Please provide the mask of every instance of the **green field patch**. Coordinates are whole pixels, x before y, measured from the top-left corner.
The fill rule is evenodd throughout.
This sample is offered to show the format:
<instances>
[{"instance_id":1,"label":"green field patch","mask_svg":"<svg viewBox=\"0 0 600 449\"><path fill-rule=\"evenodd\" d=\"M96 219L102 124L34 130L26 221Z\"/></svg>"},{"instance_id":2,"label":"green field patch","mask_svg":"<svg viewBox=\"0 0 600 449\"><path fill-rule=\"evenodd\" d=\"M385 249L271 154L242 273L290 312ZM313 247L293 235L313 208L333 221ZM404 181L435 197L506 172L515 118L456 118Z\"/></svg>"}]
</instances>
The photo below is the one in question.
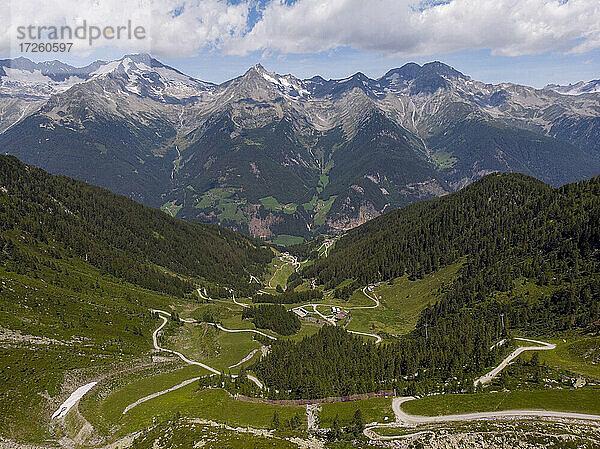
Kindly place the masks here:
<instances>
[{"instance_id":1,"label":"green field patch","mask_svg":"<svg viewBox=\"0 0 600 449\"><path fill-rule=\"evenodd\" d=\"M319 199L314 209L315 213L314 219L314 223L320 226L325 224L327 214L331 208L333 203L337 197L335 194L325 201Z\"/></svg>"},{"instance_id":2,"label":"green field patch","mask_svg":"<svg viewBox=\"0 0 600 449\"><path fill-rule=\"evenodd\" d=\"M451 153L444 151L436 151L432 156L433 161L439 168L444 169L452 168L456 164L457 160Z\"/></svg>"},{"instance_id":3,"label":"green field patch","mask_svg":"<svg viewBox=\"0 0 600 449\"><path fill-rule=\"evenodd\" d=\"M235 192L235 188L213 188L206 192L202 195L199 202L196 207L201 209L206 208L215 207L220 201L231 198Z\"/></svg>"},{"instance_id":4,"label":"green field patch","mask_svg":"<svg viewBox=\"0 0 600 449\"><path fill-rule=\"evenodd\" d=\"M303 324L300 331L294 335L288 336L279 336L276 338L283 340L299 341L306 337L313 335L318 332L319 326L307 324Z\"/></svg>"},{"instance_id":5,"label":"green field patch","mask_svg":"<svg viewBox=\"0 0 600 449\"><path fill-rule=\"evenodd\" d=\"M272 241L273 244L283 246L288 246L302 243L304 242L304 238L300 236L296 236L284 234L280 234L274 239Z\"/></svg>"},{"instance_id":6,"label":"green field patch","mask_svg":"<svg viewBox=\"0 0 600 449\"><path fill-rule=\"evenodd\" d=\"M160 421L170 419L178 413L183 417L194 418L203 418L234 426L250 426L256 428L271 428L274 415L277 411L281 422L288 420L298 413L305 422L305 407L287 407L245 402L236 400L223 390L217 389L210 389L198 390L198 385L194 383L144 403L133 409L122 418L122 427L119 433L124 435L151 425L153 416Z\"/></svg>"},{"instance_id":7,"label":"green field patch","mask_svg":"<svg viewBox=\"0 0 600 449\"><path fill-rule=\"evenodd\" d=\"M576 374L593 377L600 380L600 337L589 337L574 335L565 335L564 338L549 340L556 345L556 349L552 351L540 351L539 356L540 361L551 367L571 372Z\"/></svg>"},{"instance_id":8,"label":"green field patch","mask_svg":"<svg viewBox=\"0 0 600 449\"><path fill-rule=\"evenodd\" d=\"M319 186L323 188L323 189L328 185L329 181L329 176L325 174L321 174L319 178Z\"/></svg>"},{"instance_id":9,"label":"green field patch","mask_svg":"<svg viewBox=\"0 0 600 449\"><path fill-rule=\"evenodd\" d=\"M164 346L182 353L187 357L192 360L204 363L222 372L227 372L230 366L237 363L253 350L262 346L253 337L253 333L230 333L219 330L207 323L198 325L186 325L180 326L170 325L165 331Z\"/></svg>"},{"instance_id":10,"label":"green field patch","mask_svg":"<svg viewBox=\"0 0 600 449\"><path fill-rule=\"evenodd\" d=\"M195 365L186 365L170 372L156 372L157 368L151 368L119 376L118 378L109 378L98 386L80 402L79 408L84 417L102 434L107 435L112 432L112 428L120 423L123 417L122 413L127 406L144 397L154 393L168 389L188 379L209 374L207 370Z\"/></svg>"},{"instance_id":11,"label":"green field patch","mask_svg":"<svg viewBox=\"0 0 600 449\"><path fill-rule=\"evenodd\" d=\"M177 200L173 200L165 203L160 207L160 210L172 216L173 217L175 217L179 211L183 206L181 205L177 205Z\"/></svg>"},{"instance_id":12,"label":"green field patch","mask_svg":"<svg viewBox=\"0 0 600 449\"><path fill-rule=\"evenodd\" d=\"M462 263L456 263L443 268L434 273L426 275L423 279L411 281L406 275L402 277L394 279L392 285L385 283L375 289L374 294L381 297L381 306L375 309L361 309L352 311L352 320L347 328L351 330L374 333L382 331L393 335L404 334L414 329L420 313L429 303L434 304L437 300L438 291L444 284L448 285L455 277ZM351 298L351 300L359 296L365 295L358 289ZM374 304L372 300L368 305Z\"/></svg>"},{"instance_id":13,"label":"green field patch","mask_svg":"<svg viewBox=\"0 0 600 449\"><path fill-rule=\"evenodd\" d=\"M236 203L228 202L230 203L219 203L216 207L222 211L218 216L219 220L224 220L237 221L241 222L247 220L243 212Z\"/></svg>"},{"instance_id":14,"label":"green field patch","mask_svg":"<svg viewBox=\"0 0 600 449\"><path fill-rule=\"evenodd\" d=\"M297 209L297 205L294 203L288 203L290 204L283 205L282 208L283 212L287 214L293 214L295 213Z\"/></svg>"},{"instance_id":15,"label":"green field patch","mask_svg":"<svg viewBox=\"0 0 600 449\"><path fill-rule=\"evenodd\" d=\"M279 284L283 289L287 285L287 280L292 273L295 269L293 265L287 262L282 261L279 257L275 257L271 262L268 267L266 278L266 282L265 282L267 289L266 291L272 292Z\"/></svg>"},{"instance_id":16,"label":"green field patch","mask_svg":"<svg viewBox=\"0 0 600 449\"><path fill-rule=\"evenodd\" d=\"M271 211L280 210L281 206L277 199L274 197L270 196L268 197L262 198L259 200L265 209Z\"/></svg>"},{"instance_id":17,"label":"green field patch","mask_svg":"<svg viewBox=\"0 0 600 449\"><path fill-rule=\"evenodd\" d=\"M532 300L539 298L544 295L550 294L558 288L560 287L556 285L540 285L536 282L534 280L521 277L513 281L513 288L508 292L495 291L487 298L499 301L509 301L520 296L533 299Z\"/></svg>"},{"instance_id":18,"label":"green field patch","mask_svg":"<svg viewBox=\"0 0 600 449\"><path fill-rule=\"evenodd\" d=\"M407 413L415 415L430 416L479 412L486 412L504 410L544 410L581 413L600 414L600 390L582 389L580 390L552 390L530 391L515 391L492 393L462 394L448 394L431 396L406 402L402 405L402 409Z\"/></svg>"},{"instance_id":19,"label":"green field patch","mask_svg":"<svg viewBox=\"0 0 600 449\"><path fill-rule=\"evenodd\" d=\"M313 211L318 201L318 196L314 194L310 202L304 203L302 204L303 208L307 211Z\"/></svg>"},{"instance_id":20,"label":"green field patch","mask_svg":"<svg viewBox=\"0 0 600 449\"><path fill-rule=\"evenodd\" d=\"M231 221L246 221L247 219L241 207L246 203L246 199L239 199L234 196L238 189L232 188L214 188L204 193L200 198L195 207L199 209L209 209L211 208L219 210L218 219L222 221L228 220Z\"/></svg>"},{"instance_id":21,"label":"green field patch","mask_svg":"<svg viewBox=\"0 0 600 449\"><path fill-rule=\"evenodd\" d=\"M181 306L178 311L181 318L191 318L197 321L210 321L214 320L218 322L225 321L238 316L241 310L241 307L235 304L231 299L227 300L226 299L222 300L213 299L206 303L195 304L185 309L184 310Z\"/></svg>"},{"instance_id":22,"label":"green field patch","mask_svg":"<svg viewBox=\"0 0 600 449\"><path fill-rule=\"evenodd\" d=\"M284 204L280 204L278 200L274 197L270 196L263 198L259 199L264 208L269 211L281 211L287 214L292 214L296 212L297 208L297 204L293 203Z\"/></svg>"},{"instance_id":23,"label":"green field patch","mask_svg":"<svg viewBox=\"0 0 600 449\"><path fill-rule=\"evenodd\" d=\"M346 426L351 424L354 414L357 410L361 410L363 418L366 423L377 422L394 422L395 416L392 407L392 398L379 397L365 400L343 402L323 404L322 409L319 415L319 423L320 427L327 428L331 427L337 414L341 426Z\"/></svg>"}]
</instances>

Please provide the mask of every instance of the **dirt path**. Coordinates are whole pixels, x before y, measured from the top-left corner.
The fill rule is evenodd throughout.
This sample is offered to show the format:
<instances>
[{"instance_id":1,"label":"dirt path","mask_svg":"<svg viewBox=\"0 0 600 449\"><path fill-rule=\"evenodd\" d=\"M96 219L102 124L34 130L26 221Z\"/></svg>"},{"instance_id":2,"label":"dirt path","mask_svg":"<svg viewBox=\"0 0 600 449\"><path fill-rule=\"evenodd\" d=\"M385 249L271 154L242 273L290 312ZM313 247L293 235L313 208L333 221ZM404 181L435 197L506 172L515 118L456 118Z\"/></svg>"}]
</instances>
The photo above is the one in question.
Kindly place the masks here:
<instances>
[{"instance_id":1,"label":"dirt path","mask_svg":"<svg viewBox=\"0 0 600 449\"><path fill-rule=\"evenodd\" d=\"M127 406L122 413L124 415L130 410L135 407L147 401L155 398L162 395L176 390L186 386L200 379L202 377L197 377L190 379L186 380L179 384L175 386L165 390L158 392L152 394L142 398Z\"/></svg>"},{"instance_id":2,"label":"dirt path","mask_svg":"<svg viewBox=\"0 0 600 449\"><path fill-rule=\"evenodd\" d=\"M301 264L298 262L296 257L287 253L282 253L278 258L284 263L276 269L271 278L268 282L268 288L274 288L271 283L276 275L281 269L287 265L292 265L296 272Z\"/></svg>"},{"instance_id":3,"label":"dirt path","mask_svg":"<svg viewBox=\"0 0 600 449\"><path fill-rule=\"evenodd\" d=\"M423 431L401 436L380 436L373 430L378 428L393 427L408 427L426 424L460 421L467 421L487 419L518 418L527 418L536 417L560 420L579 420L600 422L600 415L540 410L511 410L432 416L426 416L410 415L403 411L401 407L404 402L417 399L413 397L399 397L392 400L392 406L396 419L395 423L373 423L365 428L364 435L373 440L390 440L410 437L429 431ZM491 371L475 381L475 386L478 382L482 384L490 382L495 377L513 360L525 351L536 350L554 350L556 345L540 341L522 338L515 339L537 344L537 346L520 347L516 349ZM491 349L505 343L505 339L493 345Z\"/></svg>"},{"instance_id":4,"label":"dirt path","mask_svg":"<svg viewBox=\"0 0 600 449\"><path fill-rule=\"evenodd\" d=\"M155 349L161 351L170 353L176 355L183 361L188 364L192 365L196 365L201 367L215 374L220 375L221 373L217 370L207 365L200 362L193 361L189 359L184 355L182 353L159 346L157 339L158 334L163 327L167 324L168 320L164 315L160 315L160 318L162 318L163 322L153 333L153 341ZM166 314L167 312L155 310L152 312L161 312Z\"/></svg>"},{"instance_id":5,"label":"dirt path","mask_svg":"<svg viewBox=\"0 0 600 449\"><path fill-rule=\"evenodd\" d=\"M565 419L595 421L600 422L600 415L565 412L561 412L542 410L511 410L457 414L434 416L427 416L409 415L402 410L401 405L405 402L415 399L414 397L401 397L392 399L392 407L396 417L396 423L407 425L414 425L458 421L467 421L483 419L514 418L538 417L558 419Z\"/></svg>"},{"instance_id":6,"label":"dirt path","mask_svg":"<svg viewBox=\"0 0 600 449\"><path fill-rule=\"evenodd\" d=\"M508 364L522 353L526 351L537 350L553 350L556 346L552 344L530 339L520 338L515 338L515 340L525 341L538 344L538 346L532 346L520 347L516 349L508 356L496 367L488 373L475 380L474 385L480 384L481 385L488 383L498 375ZM503 340L496 344L503 344L505 340Z\"/></svg>"},{"instance_id":7,"label":"dirt path","mask_svg":"<svg viewBox=\"0 0 600 449\"><path fill-rule=\"evenodd\" d=\"M158 344L157 339L158 332L165 326L168 320L164 315L160 315L164 322L157 328L153 334L153 339L154 347L158 350L168 352L178 356L180 358L185 362L189 364L200 366L212 372L212 373L220 376L221 372L203 363L191 360L179 352L160 347ZM232 330L226 329L219 325L212 323L207 324L212 324L219 329L228 332L255 332L275 340L276 338L255 330ZM247 378L256 384L261 390L264 386L255 376L247 375ZM153 312L161 313L171 315L167 312L154 309ZM188 323L194 323L194 320L182 320ZM233 375L234 378L238 376Z\"/></svg>"},{"instance_id":8,"label":"dirt path","mask_svg":"<svg viewBox=\"0 0 600 449\"><path fill-rule=\"evenodd\" d=\"M228 367L230 369L234 368L244 363L252 358L259 350L262 351L262 347L253 350L245 357L235 364Z\"/></svg>"},{"instance_id":9,"label":"dirt path","mask_svg":"<svg viewBox=\"0 0 600 449\"><path fill-rule=\"evenodd\" d=\"M335 327L336 323L334 319L327 317L317 310L317 306L331 307L329 304L317 303L308 303L293 308L290 310L304 309L308 308L312 308L314 312L326 321ZM380 303L376 295L370 295L368 292L368 287L364 287L362 291L364 295L375 303L374 305L366 306L344 306L343 308L348 310L367 309L373 309L379 307ZM379 343L383 340L379 335L375 334L356 331L346 329L347 332L355 334L374 338L376 339L375 344Z\"/></svg>"},{"instance_id":10,"label":"dirt path","mask_svg":"<svg viewBox=\"0 0 600 449\"><path fill-rule=\"evenodd\" d=\"M153 342L155 349L176 355L187 364L196 365L208 370L215 375L221 375L221 372L210 366L196 361L191 360L181 353L176 351L161 347L158 343L158 334L167 323L168 319L165 315L171 315L167 311L152 309L152 313L158 313L163 322L153 333ZM124 415L130 410L140 404L157 397L184 387L201 378L202 377L195 377L186 380L168 389L153 393L138 400L126 406L123 412ZM247 378L254 383L261 389L265 387L255 376L247 374ZM227 330L216 324L209 323L226 332L232 332L253 331L251 330ZM249 354L246 358L239 362L236 366L251 358L258 349ZM187 323L196 324L195 320L185 319L183 321ZM262 334L270 338L277 339L274 337ZM233 379L238 376L232 375ZM259 331L254 331L259 333Z\"/></svg>"},{"instance_id":11,"label":"dirt path","mask_svg":"<svg viewBox=\"0 0 600 449\"><path fill-rule=\"evenodd\" d=\"M433 416L428 416L410 415L403 411L401 407L404 402L417 399L413 397L400 397L392 399L392 408L395 414L396 421L392 423L373 423L366 426L363 433L368 438L372 440L393 440L411 438L416 436L433 432L429 430L423 430L395 436L382 436L376 433L375 429L382 428L395 428L404 429L421 425L454 422L460 422L482 420L515 419L520 419L541 418L560 421L568 420L575 421L591 421L600 426L600 415L566 412L561 412L542 410L509 410Z\"/></svg>"}]
</instances>

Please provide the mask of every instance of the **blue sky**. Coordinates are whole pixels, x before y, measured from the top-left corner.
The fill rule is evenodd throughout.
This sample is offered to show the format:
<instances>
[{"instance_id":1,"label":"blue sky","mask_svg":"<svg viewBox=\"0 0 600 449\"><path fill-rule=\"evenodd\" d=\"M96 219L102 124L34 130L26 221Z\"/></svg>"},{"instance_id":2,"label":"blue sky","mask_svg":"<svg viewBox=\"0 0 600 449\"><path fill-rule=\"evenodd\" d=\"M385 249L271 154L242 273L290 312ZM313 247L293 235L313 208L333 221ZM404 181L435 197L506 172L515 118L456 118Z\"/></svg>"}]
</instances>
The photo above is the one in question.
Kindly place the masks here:
<instances>
[{"instance_id":1,"label":"blue sky","mask_svg":"<svg viewBox=\"0 0 600 449\"><path fill-rule=\"evenodd\" d=\"M548 83L567 83L600 78L600 7L597 0L355 0L87 0L60 0L44 3L33 0L11 0L11 20L0 26L0 53L2 57L25 56L35 60L59 59L75 65L84 65L96 59L117 59L127 53L150 52L159 60L197 78L213 82L221 82L244 73L251 66L259 62L269 70L284 74L289 73L304 78L318 74L326 78L342 78L360 71L372 77L380 76L390 69L411 62L422 63L439 60L478 80L492 83L511 82L541 87ZM82 17L99 24L115 24L130 20L145 26L151 39L140 43L101 41L70 54L21 54L16 46L14 27L27 21L46 24L76 24Z\"/></svg>"}]
</instances>

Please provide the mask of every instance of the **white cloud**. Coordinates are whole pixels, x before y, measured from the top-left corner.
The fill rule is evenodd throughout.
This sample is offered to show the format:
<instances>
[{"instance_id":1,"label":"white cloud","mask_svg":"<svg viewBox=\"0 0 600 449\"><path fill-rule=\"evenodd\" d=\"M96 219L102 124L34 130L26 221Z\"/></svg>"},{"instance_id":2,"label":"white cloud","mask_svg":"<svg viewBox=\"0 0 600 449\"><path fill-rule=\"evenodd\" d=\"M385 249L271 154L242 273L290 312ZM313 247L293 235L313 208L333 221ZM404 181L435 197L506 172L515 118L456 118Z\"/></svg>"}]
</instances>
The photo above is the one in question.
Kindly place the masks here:
<instances>
[{"instance_id":1,"label":"white cloud","mask_svg":"<svg viewBox=\"0 0 600 449\"><path fill-rule=\"evenodd\" d=\"M510 56L548 52L568 52L581 53L600 47L600 1L589 0L453 0L445 2L398 0L299 0L291 6L279 1L273 1L264 8L262 20L245 36L224 43L225 51L232 54L244 54L248 52L267 49L284 53L304 53L322 51L338 47L350 47L361 50L376 51L392 55L411 56L450 52L465 49L491 49L494 54Z\"/></svg>"},{"instance_id":2,"label":"white cloud","mask_svg":"<svg viewBox=\"0 0 600 449\"><path fill-rule=\"evenodd\" d=\"M158 55L175 57L193 55L208 48L217 48L225 41L239 36L247 29L248 4L231 5L225 0L54 0L50 1L30 0L0 0L0 12L9 16L0 18L0 51L4 53L14 53L19 49L18 44L32 39L18 40L17 27L30 25L43 26L58 26L67 25L74 28L84 23L100 27L126 25L130 19L133 26L142 26L146 30L147 38L143 40L115 39L97 39L91 49L88 43L75 40L73 49L79 54L85 54L103 47L110 47L131 52L151 52Z\"/></svg>"},{"instance_id":3,"label":"white cloud","mask_svg":"<svg viewBox=\"0 0 600 449\"><path fill-rule=\"evenodd\" d=\"M429 55L467 49L491 49L494 54L507 55L537 54L547 52L584 53L600 47L600 1L594 0L445 0L298 0L291 6L280 0L270 0L262 11L262 19L249 30L247 24L250 9L256 5L256 0L242 0L235 5L223 0L0 0L0 14L10 12L8 18L0 16L0 52L9 54L18 50L17 27L23 25L80 25L84 19L90 24L101 26L126 24L128 20L147 29L149 38L143 41L117 40L99 40L93 48L113 47L126 52L148 51L159 56L179 57L192 56L208 49L227 54L245 54L257 51L263 54L311 53L346 47L398 56ZM75 49L80 55L91 52L90 47L80 43Z\"/></svg>"}]
</instances>

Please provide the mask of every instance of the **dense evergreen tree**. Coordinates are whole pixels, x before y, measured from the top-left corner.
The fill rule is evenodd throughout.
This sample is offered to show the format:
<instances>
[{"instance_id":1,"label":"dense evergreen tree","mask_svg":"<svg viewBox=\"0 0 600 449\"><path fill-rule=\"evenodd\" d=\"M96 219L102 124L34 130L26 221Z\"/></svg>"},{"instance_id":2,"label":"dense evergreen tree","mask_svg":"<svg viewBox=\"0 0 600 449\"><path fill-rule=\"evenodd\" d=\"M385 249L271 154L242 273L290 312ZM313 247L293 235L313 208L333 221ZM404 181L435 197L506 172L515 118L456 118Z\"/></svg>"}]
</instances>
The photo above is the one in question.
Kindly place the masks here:
<instances>
[{"instance_id":1,"label":"dense evergreen tree","mask_svg":"<svg viewBox=\"0 0 600 449\"><path fill-rule=\"evenodd\" d=\"M473 267L481 267L494 272L492 288L506 290L515 276L527 271L541 277L561 263L568 270L593 254L600 244L600 177L554 189L535 179L519 174L492 174L456 193L437 199L414 204L381 216L350 231L337 242L329 257L317 261L302 272L305 277L314 277L321 283L333 288L346 279L355 279L361 285L407 274L414 279L455 261L460 257L469 256Z\"/></svg>"},{"instance_id":2,"label":"dense evergreen tree","mask_svg":"<svg viewBox=\"0 0 600 449\"><path fill-rule=\"evenodd\" d=\"M278 305L258 305L260 306L250 307L243 310L242 319L252 318L256 327L264 329L269 329L281 335L291 335L297 333L301 327L301 323L299 319L293 312L289 312L284 306Z\"/></svg>"}]
</instances>

